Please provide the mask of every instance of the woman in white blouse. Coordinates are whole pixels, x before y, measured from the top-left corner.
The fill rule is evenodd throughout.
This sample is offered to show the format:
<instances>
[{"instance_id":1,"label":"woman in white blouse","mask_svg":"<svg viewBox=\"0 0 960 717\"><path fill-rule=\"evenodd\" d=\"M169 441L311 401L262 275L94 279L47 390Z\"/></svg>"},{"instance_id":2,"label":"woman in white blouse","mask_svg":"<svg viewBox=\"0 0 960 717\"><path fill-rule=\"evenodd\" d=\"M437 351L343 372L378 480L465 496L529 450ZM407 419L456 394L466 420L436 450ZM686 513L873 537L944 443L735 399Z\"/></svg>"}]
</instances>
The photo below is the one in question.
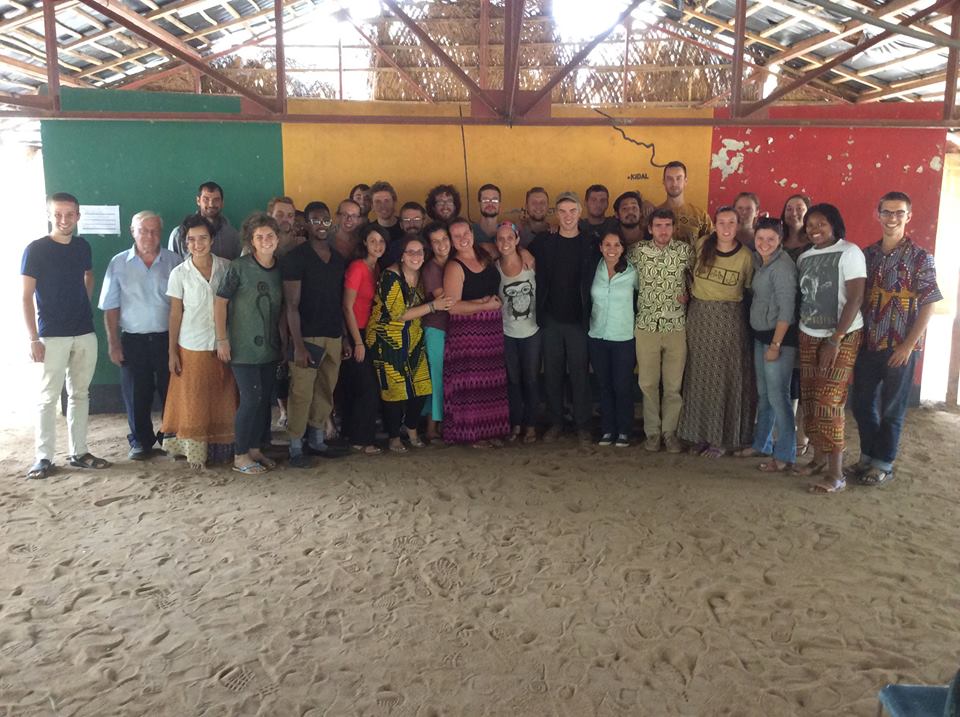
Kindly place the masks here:
<instances>
[{"instance_id":1,"label":"woman in white blouse","mask_svg":"<svg viewBox=\"0 0 960 717\"><path fill-rule=\"evenodd\" d=\"M181 225L189 258L171 272L167 292L171 300L169 328L169 359L170 381L163 419L164 447L171 455L184 455L192 467L202 469L205 464L229 461L233 459L234 419L237 408L237 391L230 367L217 358L213 307L217 288L230 262L211 254L213 229L209 221L200 215L191 215Z\"/></svg>"}]
</instances>

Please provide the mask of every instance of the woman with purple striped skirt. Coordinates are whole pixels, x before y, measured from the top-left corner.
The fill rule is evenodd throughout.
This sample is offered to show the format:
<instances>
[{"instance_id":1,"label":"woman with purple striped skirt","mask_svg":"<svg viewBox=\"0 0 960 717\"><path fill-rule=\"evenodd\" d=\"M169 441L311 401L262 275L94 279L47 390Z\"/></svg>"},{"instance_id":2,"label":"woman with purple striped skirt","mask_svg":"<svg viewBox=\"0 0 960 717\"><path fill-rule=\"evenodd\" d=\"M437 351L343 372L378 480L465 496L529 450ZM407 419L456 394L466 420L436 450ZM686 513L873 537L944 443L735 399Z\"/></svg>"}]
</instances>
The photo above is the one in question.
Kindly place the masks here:
<instances>
[{"instance_id":1,"label":"woman with purple striped skirt","mask_svg":"<svg viewBox=\"0 0 960 717\"><path fill-rule=\"evenodd\" d=\"M466 219L456 218L448 225L455 255L444 267L444 295L456 301L451 308L445 343L443 376L444 418L442 430L444 439L452 443L469 443L478 448L503 445L503 439L510 431L501 305L498 295L500 276L491 258L483 248L475 247L471 225Z\"/></svg>"}]
</instances>

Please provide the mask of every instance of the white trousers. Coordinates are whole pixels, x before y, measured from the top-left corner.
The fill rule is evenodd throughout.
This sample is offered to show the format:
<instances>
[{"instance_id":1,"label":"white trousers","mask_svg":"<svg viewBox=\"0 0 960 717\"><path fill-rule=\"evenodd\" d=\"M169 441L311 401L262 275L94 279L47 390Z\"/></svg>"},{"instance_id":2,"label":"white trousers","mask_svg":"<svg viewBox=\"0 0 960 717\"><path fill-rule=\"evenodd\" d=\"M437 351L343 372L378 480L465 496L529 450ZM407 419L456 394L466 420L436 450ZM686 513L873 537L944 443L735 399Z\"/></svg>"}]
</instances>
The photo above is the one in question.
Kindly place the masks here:
<instances>
[{"instance_id":1,"label":"white trousers","mask_svg":"<svg viewBox=\"0 0 960 717\"><path fill-rule=\"evenodd\" d=\"M96 333L70 337L49 337L40 339L46 348L40 387L39 416L36 433L36 458L53 461L56 447L56 416L65 380L68 395L67 420L69 455L82 455L88 452L87 437L89 406L89 387L97 364L98 345Z\"/></svg>"}]
</instances>

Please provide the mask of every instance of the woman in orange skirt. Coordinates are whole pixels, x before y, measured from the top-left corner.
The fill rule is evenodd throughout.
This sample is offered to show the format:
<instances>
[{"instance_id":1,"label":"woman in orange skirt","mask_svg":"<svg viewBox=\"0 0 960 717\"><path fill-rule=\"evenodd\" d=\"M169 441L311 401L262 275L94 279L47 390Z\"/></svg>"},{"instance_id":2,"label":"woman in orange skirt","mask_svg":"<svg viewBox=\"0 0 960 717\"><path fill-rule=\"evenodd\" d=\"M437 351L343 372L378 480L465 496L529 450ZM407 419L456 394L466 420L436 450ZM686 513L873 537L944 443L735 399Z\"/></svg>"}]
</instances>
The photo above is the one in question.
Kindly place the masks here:
<instances>
[{"instance_id":1,"label":"woman in orange skirt","mask_svg":"<svg viewBox=\"0 0 960 717\"><path fill-rule=\"evenodd\" d=\"M213 229L208 220L196 214L183 221L182 230L190 257L171 272L167 292L171 300L169 332L169 358L170 380L163 418L164 448L172 455L184 455L192 467L202 469L205 464L229 461L233 459L234 421L238 402L236 385L228 365L218 360L213 309L217 286L230 263L211 253Z\"/></svg>"}]
</instances>

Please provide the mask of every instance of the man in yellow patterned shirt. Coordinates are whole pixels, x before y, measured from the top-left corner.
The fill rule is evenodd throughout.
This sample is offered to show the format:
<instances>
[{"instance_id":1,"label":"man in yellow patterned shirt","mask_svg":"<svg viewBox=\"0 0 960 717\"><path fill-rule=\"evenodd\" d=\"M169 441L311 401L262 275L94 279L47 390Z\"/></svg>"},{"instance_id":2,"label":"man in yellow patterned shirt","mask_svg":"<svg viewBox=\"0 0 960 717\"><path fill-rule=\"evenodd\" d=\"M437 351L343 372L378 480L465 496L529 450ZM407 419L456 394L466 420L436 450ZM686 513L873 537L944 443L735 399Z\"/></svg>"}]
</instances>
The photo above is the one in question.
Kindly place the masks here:
<instances>
[{"instance_id":1,"label":"man in yellow patterned shirt","mask_svg":"<svg viewBox=\"0 0 960 717\"><path fill-rule=\"evenodd\" d=\"M682 403L681 388L687 354L685 322L689 280L694 261L694 251L690 245L674 239L674 216L671 210L658 207L647 220L652 240L639 242L630 248L627 258L637 271L640 286L636 306L635 332L638 380L643 396L644 430L646 436L645 449L652 452L660 451L661 438L668 452L679 453L683 449L676 434ZM663 387L662 401L660 390L661 383Z\"/></svg>"},{"instance_id":2,"label":"man in yellow patterned shirt","mask_svg":"<svg viewBox=\"0 0 960 717\"><path fill-rule=\"evenodd\" d=\"M658 207L672 210L675 217L674 232L673 238L693 246L700 237L710 234L713 230L713 224L708 214L702 209L686 202L685 197L685 191L687 183L687 168L681 161L671 161L664 167L663 176L663 183L668 198Z\"/></svg>"}]
</instances>

